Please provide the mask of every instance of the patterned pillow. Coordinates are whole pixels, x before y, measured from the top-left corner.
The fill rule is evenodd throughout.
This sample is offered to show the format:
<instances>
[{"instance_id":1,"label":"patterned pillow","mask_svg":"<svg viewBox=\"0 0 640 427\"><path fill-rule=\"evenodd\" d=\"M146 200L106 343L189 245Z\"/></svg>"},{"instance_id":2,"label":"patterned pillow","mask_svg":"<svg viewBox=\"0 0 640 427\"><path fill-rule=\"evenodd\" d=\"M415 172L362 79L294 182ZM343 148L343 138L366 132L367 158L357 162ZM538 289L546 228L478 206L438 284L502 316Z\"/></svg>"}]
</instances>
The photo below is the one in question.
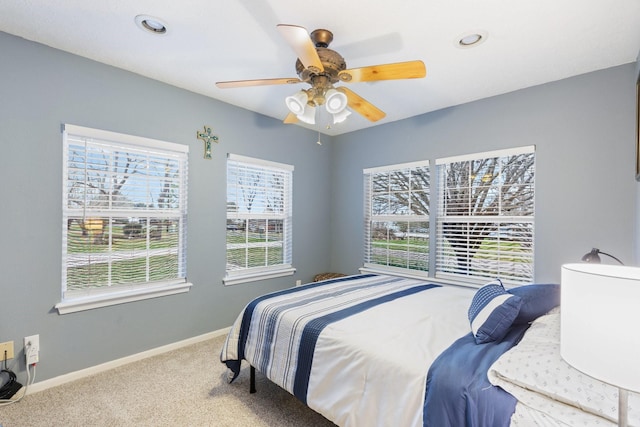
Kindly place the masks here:
<instances>
[{"instance_id":1,"label":"patterned pillow","mask_svg":"<svg viewBox=\"0 0 640 427\"><path fill-rule=\"evenodd\" d=\"M518 296L507 293L499 278L480 288L475 294L468 312L469 319L476 343L479 344L500 340L505 336L519 312L522 304L522 299Z\"/></svg>"}]
</instances>

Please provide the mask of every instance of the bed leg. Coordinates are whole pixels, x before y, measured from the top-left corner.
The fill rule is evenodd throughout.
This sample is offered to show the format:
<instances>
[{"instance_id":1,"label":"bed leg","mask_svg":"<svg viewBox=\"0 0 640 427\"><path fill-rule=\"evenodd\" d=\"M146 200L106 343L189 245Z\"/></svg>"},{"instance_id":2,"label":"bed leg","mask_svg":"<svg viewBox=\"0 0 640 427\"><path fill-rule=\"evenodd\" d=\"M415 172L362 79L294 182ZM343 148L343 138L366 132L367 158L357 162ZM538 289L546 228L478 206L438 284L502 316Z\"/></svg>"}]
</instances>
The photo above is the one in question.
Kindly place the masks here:
<instances>
[{"instance_id":1,"label":"bed leg","mask_svg":"<svg viewBox=\"0 0 640 427\"><path fill-rule=\"evenodd\" d=\"M255 380L255 367L251 366L250 367L250 393L256 393Z\"/></svg>"}]
</instances>

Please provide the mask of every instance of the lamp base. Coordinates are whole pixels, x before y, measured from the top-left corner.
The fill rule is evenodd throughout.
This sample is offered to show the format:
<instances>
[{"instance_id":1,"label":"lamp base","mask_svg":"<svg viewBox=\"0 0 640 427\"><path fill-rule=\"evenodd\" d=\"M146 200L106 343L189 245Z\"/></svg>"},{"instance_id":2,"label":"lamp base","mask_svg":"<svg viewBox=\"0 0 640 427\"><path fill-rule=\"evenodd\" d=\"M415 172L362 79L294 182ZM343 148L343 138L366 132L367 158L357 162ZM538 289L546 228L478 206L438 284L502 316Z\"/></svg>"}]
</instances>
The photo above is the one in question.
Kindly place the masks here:
<instances>
[{"instance_id":1,"label":"lamp base","mask_svg":"<svg viewBox=\"0 0 640 427\"><path fill-rule=\"evenodd\" d=\"M619 396L618 419L618 427L628 427L628 390L621 388L619 388Z\"/></svg>"}]
</instances>

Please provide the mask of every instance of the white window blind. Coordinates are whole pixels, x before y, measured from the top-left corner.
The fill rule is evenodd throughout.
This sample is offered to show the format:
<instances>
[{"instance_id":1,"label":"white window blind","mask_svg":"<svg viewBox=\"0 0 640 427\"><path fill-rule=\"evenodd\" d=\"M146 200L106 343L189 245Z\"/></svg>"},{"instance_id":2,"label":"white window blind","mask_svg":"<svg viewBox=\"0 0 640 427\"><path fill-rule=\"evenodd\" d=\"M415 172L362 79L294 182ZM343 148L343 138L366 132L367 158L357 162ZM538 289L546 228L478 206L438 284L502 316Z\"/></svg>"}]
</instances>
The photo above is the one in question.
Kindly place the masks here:
<instances>
[{"instance_id":1,"label":"white window blind","mask_svg":"<svg viewBox=\"0 0 640 427\"><path fill-rule=\"evenodd\" d=\"M508 283L519 284L533 281L534 206L535 146L436 160L439 182L436 248L436 277L449 278L480 284L497 277Z\"/></svg>"},{"instance_id":2,"label":"white window blind","mask_svg":"<svg viewBox=\"0 0 640 427\"><path fill-rule=\"evenodd\" d=\"M229 154L227 162L227 219L226 244L227 276L224 282L228 284L277 276L281 273L292 274L292 212L291 203L293 166L237 155Z\"/></svg>"},{"instance_id":3,"label":"white window blind","mask_svg":"<svg viewBox=\"0 0 640 427\"><path fill-rule=\"evenodd\" d=\"M365 268L418 272L425 275L429 268L429 218L430 180L429 161L424 161L364 170L365 206Z\"/></svg>"},{"instance_id":4,"label":"white window blind","mask_svg":"<svg viewBox=\"0 0 640 427\"><path fill-rule=\"evenodd\" d=\"M63 214L62 283L63 301L93 297L126 290L138 290L158 286L168 287L186 282L187 188L188 146L65 124L63 135L64 153L63 176Z\"/></svg>"}]
</instances>

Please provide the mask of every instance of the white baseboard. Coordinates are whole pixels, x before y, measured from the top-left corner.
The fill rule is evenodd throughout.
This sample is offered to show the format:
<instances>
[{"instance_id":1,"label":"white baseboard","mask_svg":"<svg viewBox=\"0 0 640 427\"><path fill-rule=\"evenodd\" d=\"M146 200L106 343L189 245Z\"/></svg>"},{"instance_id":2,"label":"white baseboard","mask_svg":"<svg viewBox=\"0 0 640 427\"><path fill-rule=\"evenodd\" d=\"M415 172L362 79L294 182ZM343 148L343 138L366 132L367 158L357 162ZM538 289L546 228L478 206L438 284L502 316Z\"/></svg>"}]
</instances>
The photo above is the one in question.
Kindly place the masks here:
<instances>
[{"instance_id":1,"label":"white baseboard","mask_svg":"<svg viewBox=\"0 0 640 427\"><path fill-rule=\"evenodd\" d=\"M121 366L161 354L227 334L231 328L229 327L166 345L135 354L107 362L91 367L61 375L53 378L32 384L28 388L27 394L31 394L64 384Z\"/></svg>"}]
</instances>

